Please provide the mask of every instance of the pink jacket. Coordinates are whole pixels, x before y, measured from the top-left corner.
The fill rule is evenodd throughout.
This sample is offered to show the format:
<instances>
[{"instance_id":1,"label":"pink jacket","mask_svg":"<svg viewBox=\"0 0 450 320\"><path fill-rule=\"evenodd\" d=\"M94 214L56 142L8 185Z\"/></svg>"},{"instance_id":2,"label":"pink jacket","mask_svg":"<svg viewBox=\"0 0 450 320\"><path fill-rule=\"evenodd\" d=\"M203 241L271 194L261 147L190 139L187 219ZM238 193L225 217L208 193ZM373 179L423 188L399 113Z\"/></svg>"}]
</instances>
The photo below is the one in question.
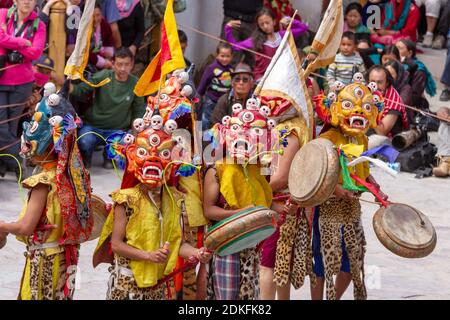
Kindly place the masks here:
<instances>
[{"instance_id":1,"label":"pink jacket","mask_svg":"<svg viewBox=\"0 0 450 320\"><path fill-rule=\"evenodd\" d=\"M11 18L6 28L6 33L1 26L0 29L0 55L6 54L7 51L16 50L24 56L24 62L17 66L4 70L3 76L0 76L0 85L19 85L34 82L34 73L32 69L32 60L38 59L42 54L46 40L46 28L44 23L40 21L37 29L33 36L30 40L32 44L31 48L26 46L26 40L28 39L13 36L14 32L13 19ZM0 26L5 24L7 19L7 9L0 9ZM25 20L24 23L29 20L33 20L37 17L37 13L33 11ZM34 27L31 25L24 29L23 35L25 35L29 27ZM7 62L5 66L9 66Z\"/></svg>"}]
</instances>

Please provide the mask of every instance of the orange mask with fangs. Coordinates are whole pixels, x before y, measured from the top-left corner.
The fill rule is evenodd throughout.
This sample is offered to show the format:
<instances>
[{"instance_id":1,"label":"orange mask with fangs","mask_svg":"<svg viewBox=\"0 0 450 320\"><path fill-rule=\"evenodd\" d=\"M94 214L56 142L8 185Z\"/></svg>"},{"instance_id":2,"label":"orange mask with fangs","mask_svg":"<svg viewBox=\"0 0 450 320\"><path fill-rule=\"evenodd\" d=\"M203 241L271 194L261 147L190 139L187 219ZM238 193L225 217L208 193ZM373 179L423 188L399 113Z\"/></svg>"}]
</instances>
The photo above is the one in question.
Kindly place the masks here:
<instances>
[{"instance_id":1,"label":"orange mask with fangs","mask_svg":"<svg viewBox=\"0 0 450 320\"><path fill-rule=\"evenodd\" d=\"M374 96L369 88L362 84L358 83L352 83L341 90L337 96L337 100L331 104L330 108L331 118L331 124L336 127L340 128L344 134L351 136L357 136L365 134L369 128L375 128L377 125L378 110Z\"/></svg>"},{"instance_id":2,"label":"orange mask with fangs","mask_svg":"<svg viewBox=\"0 0 450 320\"><path fill-rule=\"evenodd\" d=\"M170 162L171 161L172 151L175 145L171 135L162 130L156 130L152 128L148 128L138 134L134 142L127 147L127 152L126 152L128 164L127 170L134 173L135 177L141 182L151 188L156 188L161 186L164 181L169 181L173 171L177 169L174 165L170 170L167 170L164 177L164 171Z\"/></svg>"}]
</instances>

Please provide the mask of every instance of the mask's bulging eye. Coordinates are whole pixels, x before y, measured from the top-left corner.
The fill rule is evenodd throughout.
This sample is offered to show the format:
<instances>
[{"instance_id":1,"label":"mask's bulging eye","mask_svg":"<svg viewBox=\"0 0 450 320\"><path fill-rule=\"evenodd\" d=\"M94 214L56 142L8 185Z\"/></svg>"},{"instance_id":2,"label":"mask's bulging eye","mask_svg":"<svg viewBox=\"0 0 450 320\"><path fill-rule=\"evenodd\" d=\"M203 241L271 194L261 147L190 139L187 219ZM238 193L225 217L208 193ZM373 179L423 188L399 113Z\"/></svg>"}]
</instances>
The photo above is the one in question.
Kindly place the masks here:
<instances>
[{"instance_id":1,"label":"mask's bulging eye","mask_svg":"<svg viewBox=\"0 0 450 320\"><path fill-rule=\"evenodd\" d=\"M158 146L160 143L160 139L158 135L156 134L154 134L150 136L149 141L152 146Z\"/></svg>"},{"instance_id":2,"label":"mask's bulging eye","mask_svg":"<svg viewBox=\"0 0 450 320\"><path fill-rule=\"evenodd\" d=\"M143 148L138 148L137 151L137 155L140 157L145 157L147 154L147 150Z\"/></svg>"},{"instance_id":3,"label":"mask's bulging eye","mask_svg":"<svg viewBox=\"0 0 450 320\"><path fill-rule=\"evenodd\" d=\"M169 101L170 97L166 94L161 94L159 98L159 99L161 102L165 102Z\"/></svg>"},{"instance_id":4,"label":"mask's bulging eye","mask_svg":"<svg viewBox=\"0 0 450 320\"><path fill-rule=\"evenodd\" d=\"M344 100L341 105L343 109L348 110L352 109L353 108L353 104L352 102L348 100Z\"/></svg>"},{"instance_id":5,"label":"mask's bulging eye","mask_svg":"<svg viewBox=\"0 0 450 320\"><path fill-rule=\"evenodd\" d=\"M169 149L166 149L162 150L159 154L159 156L163 159L169 159L171 154L171 153Z\"/></svg>"},{"instance_id":6,"label":"mask's bulging eye","mask_svg":"<svg viewBox=\"0 0 450 320\"><path fill-rule=\"evenodd\" d=\"M239 124L234 124L231 126L231 130L237 132L235 131L239 131L241 127L240 126Z\"/></svg>"},{"instance_id":7,"label":"mask's bulging eye","mask_svg":"<svg viewBox=\"0 0 450 320\"><path fill-rule=\"evenodd\" d=\"M356 87L354 90L354 93L356 97L361 98L364 96L364 92L360 87Z\"/></svg>"},{"instance_id":8,"label":"mask's bulging eye","mask_svg":"<svg viewBox=\"0 0 450 320\"><path fill-rule=\"evenodd\" d=\"M247 123L251 122L254 120L254 116L253 113L249 112L244 112L242 116L242 120Z\"/></svg>"},{"instance_id":9,"label":"mask's bulging eye","mask_svg":"<svg viewBox=\"0 0 450 320\"><path fill-rule=\"evenodd\" d=\"M367 103L362 106L363 110L367 112L371 112L372 108L372 106L368 103Z\"/></svg>"}]
</instances>

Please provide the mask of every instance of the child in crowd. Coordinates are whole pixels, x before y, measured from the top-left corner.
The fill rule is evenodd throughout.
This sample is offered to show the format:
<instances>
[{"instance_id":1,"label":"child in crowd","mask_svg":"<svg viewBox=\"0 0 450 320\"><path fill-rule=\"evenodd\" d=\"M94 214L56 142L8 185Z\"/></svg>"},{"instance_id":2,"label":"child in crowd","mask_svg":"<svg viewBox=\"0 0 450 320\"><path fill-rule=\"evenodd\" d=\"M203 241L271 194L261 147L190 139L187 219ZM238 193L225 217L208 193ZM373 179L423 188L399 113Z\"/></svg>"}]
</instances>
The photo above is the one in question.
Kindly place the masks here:
<instances>
[{"instance_id":1,"label":"child in crowd","mask_svg":"<svg viewBox=\"0 0 450 320\"><path fill-rule=\"evenodd\" d=\"M210 118L214 108L219 98L231 89L231 78L232 66L230 65L232 58L232 49L229 44L220 42L216 50L216 60L205 69L198 89L198 93L203 96L202 115L202 125L204 131L210 127Z\"/></svg>"},{"instance_id":2,"label":"child in crowd","mask_svg":"<svg viewBox=\"0 0 450 320\"><path fill-rule=\"evenodd\" d=\"M343 34L340 46L340 52L336 55L334 63L329 66L327 74L327 78L330 86L331 87L335 81L339 81L345 84L349 84L352 80L353 75L354 71L364 73L365 69L363 60L359 54L356 50L356 38L354 32L348 31L343 33Z\"/></svg>"},{"instance_id":3,"label":"child in crowd","mask_svg":"<svg viewBox=\"0 0 450 320\"><path fill-rule=\"evenodd\" d=\"M256 16L256 22L258 27L253 34L252 37L240 42L236 41L232 33L233 29L240 27L240 20L233 20L227 23L224 28L225 36L227 41L233 44L239 45L240 47L233 46L234 51L240 51L242 48L251 49L269 57L273 57L285 33L284 29L280 31L275 31L276 22L276 18L272 11L266 8L262 8ZM271 60L265 57L256 54L255 58L254 77L257 82L260 79L269 65ZM292 21L292 26L291 30L295 38L308 30L308 25L297 20ZM284 17L280 22L281 25L286 28L292 20L288 17Z\"/></svg>"}]
</instances>

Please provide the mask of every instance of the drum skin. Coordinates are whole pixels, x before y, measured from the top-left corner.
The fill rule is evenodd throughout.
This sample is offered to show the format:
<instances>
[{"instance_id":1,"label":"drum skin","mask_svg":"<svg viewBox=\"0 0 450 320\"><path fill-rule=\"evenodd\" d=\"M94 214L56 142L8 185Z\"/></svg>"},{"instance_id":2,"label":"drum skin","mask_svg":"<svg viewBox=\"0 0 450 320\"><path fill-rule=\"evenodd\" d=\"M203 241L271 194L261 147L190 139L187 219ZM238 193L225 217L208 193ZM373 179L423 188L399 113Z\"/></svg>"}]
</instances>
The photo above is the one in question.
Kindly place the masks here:
<instances>
[{"instance_id":1,"label":"drum skin","mask_svg":"<svg viewBox=\"0 0 450 320\"><path fill-rule=\"evenodd\" d=\"M406 258L421 258L430 254L435 249L437 238L435 230L429 219L422 213L416 209L407 205L398 203L391 203L387 208L381 207L375 214L373 218L373 224L374 230L380 242L390 251L399 256Z\"/></svg>"},{"instance_id":2,"label":"drum skin","mask_svg":"<svg viewBox=\"0 0 450 320\"><path fill-rule=\"evenodd\" d=\"M221 256L232 254L255 246L260 242L268 237L275 231L278 218L278 213L265 207L257 206L235 214L217 223L209 229L204 241L205 247Z\"/></svg>"},{"instance_id":3,"label":"drum skin","mask_svg":"<svg viewBox=\"0 0 450 320\"><path fill-rule=\"evenodd\" d=\"M322 138L318 138L307 143L297 152L291 164L288 182L292 200L303 207L313 207L321 204L329 198L334 191L339 178L340 168L338 155L334 145L331 141Z\"/></svg>"},{"instance_id":4,"label":"drum skin","mask_svg":"<svg viewBox=\"0 0 450 320\"><path fill-rule=\"evenodd\" d=\"M94 223L91 234L88 240L88 241L96 239L100 237L102 230L104 224L107 218L108 214L108 212L106 208L106 203L99 197L95 195L92 195L91 200L92 209L94 221Z\"/></svg>"}]
</instances>

